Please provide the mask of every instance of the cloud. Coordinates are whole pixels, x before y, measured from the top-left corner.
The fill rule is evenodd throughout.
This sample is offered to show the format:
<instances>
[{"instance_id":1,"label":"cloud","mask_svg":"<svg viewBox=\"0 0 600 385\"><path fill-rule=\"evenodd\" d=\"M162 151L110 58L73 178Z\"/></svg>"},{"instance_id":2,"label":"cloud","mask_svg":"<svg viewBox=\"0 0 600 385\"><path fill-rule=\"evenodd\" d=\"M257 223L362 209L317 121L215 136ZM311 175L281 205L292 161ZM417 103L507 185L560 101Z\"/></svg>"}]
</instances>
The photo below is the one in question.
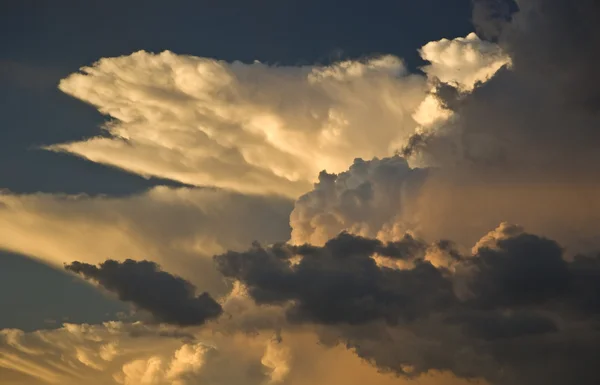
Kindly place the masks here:
<instances>
[{"instance_id":1,"label":"cloud","mask_svg":"<svg viewBox=\"0 0 600 385\"><path fill-rule=\"evenodd\" d=\"M502 0L477 0L472 2L473 6L473 11L472 15L474 24L478 32L479 32L486 38L493 39L491 40L497 39L504 26L510 21L511 14L518 10L517 4L518 0L510 0L506 1Z\"/></svg>"},{"instance_id":2,"label":"cloud","mask_svg":"<svg viewBox=\"0 0 600 385\"><path fill-rule=\"evenodd\" d=\"M450 165L426 168L411 167L400 155L387 158L368 160L357 159L349 169L339 174L321 173L313 190L298 198L290 217L292 231L291 242L298 244L307 243L321 245L342 231L383 240L399 240L408 233L432 243L440 239L452 239L460 248L475 244L483 233L503 222L517 223L535 233L554 239L573 253L594 251L600 248L597 229L600 224L600 201L595 198L600 192L600 185L596 182L544 180L511 180L512 176L499 177L494 173L483 175Z\"/></svg>"},{"instance_id":3,"label":"cloud","mask_svg":"<svg viewBox=\"0 0 600 385\"><path fill-rule=\"evenodd\" d=\"M275 340L268 344L264 355L261 360L261 363L272 370L270 377L271 377L270 383L282 383L288 375L290 371L289 361L291 360L291 355L289 347L281 346L281 343Z\"/></svg>"},{"instance_id":4,"label":"cloud","mask_svg":"<svg viewBox=\"0 0 600 385\"><path fill-rule=\"evenodd\" d=\"M129 259L121 263L113 260L108 260L97 266L75 261L64 266L66 270L79 274L85 278L96 282L108 290L117 294L120 300L132 303L141 309L149 311L157 321L181 325L198 325L221 315L222 307L206 292L195 296L195 286L181 278L162 271L156 263L145 261L134 261Z\"/></svg>"},{"instance_id":5,"label":"cloud","mask_svg":"<svg viewBox=\"0 0 600 385\"><path fill-rule=\"evenodd\" d=\"M92 385L139 385L143 384L164 385L190 385L200 383L236 385L263 385L270 384L307 385L317 383L341 383L357 385L367 382L377 385L402 385L407 383L393 375L382 373L341 346L331 348L320 344L318 336L311 330L286 331L281 341L272 338L271 334L250 335L239 333L215 333L209 330L190 330L191 336L176 336L172 328L145 325L140 323L130 324L111 322L100 325L66 325L62 328L24 333L18 330L3 330L0 334L0 372L3 382L12 385L34 385L49 384L76 385L84 381ZM420 378L421 384L434 385L440 381L454 385L468 384L446 373L432 373Z\"/></svg>"},{"instance_id":6,"label":"cloud","mask_svg":"<svg viewBox=\"0 0 600 385\"><path fill-rule=\"evenodd\" d=\"M471 91L477 83L482 83L488 80L502 67L510 64L510 57L504 53L498 45L480 39L474 32L465 37L451 40L445 39L428 43L420 49L421 57L431 63L422 68L429 78L436 78L443 83L455 85L462 91Z\"/></svg>"},{"instance_id":7,"label":"cloud","mask_svg":"<svg viewBox=\"0 0 600 385\"><path fill-rule=\"evenodd\" d=\"M141 51L128 56L105 58L60 81L61 90L96 107L112 119L105 127L107 135L76 142L49 146L51 150L69 152L96 162L111 165L141 175L162 177L197 186L214 186L249 193L272 193L295 197L307 190L315 175L322 169L340 171L356 156L384 156L389 154L389 143L411 134L415 125L411 114L426 95L427 85L424 77L408 74L401 59L391 56L340 62L327 66L285 67L271 66L257 62L250 64L226 62L165 52L156 55ZM378 127L367 135L365 129Z\"/></svg>"},{"instance_id":8,"label":"cloud","mask_svg":"<svg viewBox=\"0 0 600 385\"><path fill-rule=\"evenodd\" d=\"M2 356L0 367L22 373L29 377L22 384L74 384L83 381L93 384L112 383L112 371L117 369L122 362L132 355L143 355L153 351L171 351L186 343L187 338L176 337L176 333L171 337L164 337L173 331L165 327L149 327L142 324L126 324L119 322L109 322L101 325L87 325L65 324L62 328L25 333L16 329L5 329L0 332L0 349Z\"/></svg>"},{"instance_id":9,"label":"cloud","mask_svg":"<svg viewBox=\"0 0 600 385\"><path fill-rule=\"evenodd\" d=\"M519 11L512 15L512 21L500 21L497 39L499 47L511 60L512 68L501 70L484 84L452 101L453 120L432 133L435 138L429 138L421 152L428 156L429 164L454 166L454 173L462 175L469 174L474 178L495 176L506 181L554 181L597 181L598 169L598 154L593 143L598 143L598 116L596 111L599 100L597 68L600 58L595 48L600 41L598 30L598 6L594 1L572 2L561 0L531 0L519 2ZM477 10L485 10L490 1L477 1ZM459 44L455 41L448 45Z\"/></svg>"},{"instance_id":10,"label":"cloud","mask_svg":"<svg viewBox=\"0 0 600 385\"><path fill-rule=\"evenodd\" d=\"M76 260L92 264L98 264L110 258L120 260L128 259L147 260L158 263L168 271L187 279L201 290L224 293L226 289L210 258L214 254L230 249L241 249L254 240L270 242L289 238L289 215L293 204L284 198L249 196L211 189L156 187L144 193L125 197L88 196L84 195L73 196L44 194L19 195L8 193L0 194L0 248L35 257L62 269L62 265Z\"/></svg>"},{"instance_id":11,"label":"cloud","mask_svg":"<svg viewBox=\"0 0 600 385\"><path fill-rule=\"evenodd\" d=\"M134 323L109 322L101 325L83 325L65 324L61 329L43 330L27 333L15 329L3 330L0 334L0 373L3 379L7 369L25 374L28 378L24 382L15 384L50 384L73 385L85 382L94 385L122 384L127 385L151 384L156 385L188 385L205 382L219 384L249 384L254 385L265 384L270 381L273 371L285 364L284 356L266 366L260 362L269 352L269 339L265 336L250 336L238 333L232 334L216 334L208 330L188 329L189 334L183 335L172 327Z\"/></svg>"},{"instance_id":12,"label":"cloud","mask_svg":"<svg viewBox=\"0 0 600 385\"><path fill-rule=\"evenodd\" d=\"M510 339L534 335L558 332L558 327L552 319L536 314L522 312L508 314L496 313L484 314L486 313L465 314L454 317L447 320L448 322L460 324L464 333L474 338L489 341L504 339Z\"/></svg>"},{"instance_id":13,"label":"cloud","mask_svg":"<svg viewBox=\"0 0 600 385\"><path fill-rule=\"evenodd\" d=\"M497 229L484 236L470 255L451 251L448 241L438 242L434 246L449 253L455 261L450 267L429 263L427 252L408 255L393 242L385 244L378 240L342 233L321 246L280 244L264 247L256 244L246 252L230 252L215 256L218 269L226 277L237 280L247 287L249 295L259 304L284 307L290 324L322 325L322 337L333 345L344 344L381 369L395 372L411 378L432 370L448 371L465 378L483 378L494 384L527 384L532 372L543 371L545 359L555 361L570 348L577 359L556 363L552 374L540 373L537 378L543 383L560 384L575 373L580 383L593 384L599 379L594 366L581 367L577 360L588 362L599 352L596 319L598 313L597 298L600 287L591 281L598 276L600 261L596 256L569 258L555 241L527 233L515 226L501 224ZM378 254L385 257L412 259L412 263L401 268L378 265L375 258ZM537 357L528 360L520 354L518 359L511 355L520 349L537 352Z\"/></svg>"},{"instance_id":14,"label":"cloud","mask_svg":"<svg viewBox=\"0 0 600 385\"><path fill-rule=\"evenodd\" d=\"M210 351L210 347L200 344L186 344L175 351L171 360L168 364L165 364L161 358L154 356L147 359L134 360L123 365L122 369L122 373L116 373L113 377L117 383L125 385L136 385L140 384L159 385L165 384L178 385L184 385L190 383L185 379L198 373L203 367L206 354Z\"/></svg>"},{"instance_id":15,"label":"cloud","mask_svg":"<svg viewBox=\"0 0 600 385\"><path fill-rule=\"evenodd\" d=\"M295 198L309 189L319 171L340 172L356 157L367 158L388 156L424 123L437 119L427 116L433 113L445 120L448 116L431 95L433 78L472 89L474 82L488 80L507 59L495 44L482 41L473 33L466 37L429 43L420 50L422 58L432 63L424 69L427 76L408 73L401 59L388 55L336 62L326 66L275 66L256 62L249 64L175 54L168 51L157 54L140 51L127 56L104 58L62 80L59 87L63 92L92 105L110 118L105 127L105 135L75 142L51 145L47 149L65 152L141 175L165 178L196 186L214 186L246 193L279 194Z\"/></svg>"},{"instance_id":16,"label":"cloud","mask_svg":"<svg viewBox=\"0 0 600 385\"><path fill-rule=\"evenodd\" d=\"M556 242L528 234L521 234L497 241L497 247L493 249L484 247L477 250L477 258L470 259L466 268L476 272L469 285L470 290L474 293L481 305L495 307L527 305L543 302L561 297L568 291L570 284L570 277L568 264L563 258L561 248Z\"/></svg>"},{"instance_id":17,"label":"cloud","mask_svg":"<svg viewBox=\"0 0 600 385\"><path fill-rule=\"evenodd\" d=\"M398 58L387 56L308 67L287 67L223 62L165 52L157 55L141 52L118 58L106 58L61 82L62 91L93 105L110 118L105 136L49 147L140 174L164 177L197 186L215 186L220 189L154 189L145 194L126 198L2 195L0 246L57 262L77 260L94 274L103 269L91 266L108 258L149 260L124 264L151 267L142 282L165 276L180 292L160 291L158 304L145 302L149 289L134 299L149 308L183 297L186 309L196 294L174 274L202 289L224 293L223 275L234 290L220 301L224 313L210 328L193 330L194 340L120 357L118 345L98 347L97 341L73 344L54 343L50 363L39 363L47 343L22 344L21 339L49 339L53 332L23 335L17 331L4 332L2 365L12 371L60 383L98 371L121 383L183 384L187 381L235 384L380 383L421 379L433 373L440 382L449 376L501 385L578 383L588 385L600 383L595 363L600 353L598 328L600 263L598 229L600 222L598 139L597 5L593 1L531 0L519 2L520 12L496 22L489 18L497 11L477 1L475 19L497 45L472 36L429 43L422 48L425 76L408 74ZM290 217L290 242L272 243L289 237L290 201L273 195L298 198ZM119 280L113 290L120 291L131 281ZM102 332L100 342L114 341ZM172 273L157 271L156 262ZM216 270L207 256L215 254ZM410 159L391 155L397 150ZM336 365L332 355L346 364Z\"/></svg>"},{"instance_id":18,"label":"cloud","mask_svg":"<svg viewBox=\"0 0 600 385\"><path fill-rule=\"evenodd\" d=\"M412 228L411 218L412 202L415 198L420 186L427 176L427 170L411 168L403 157L396 157L369 160L355 159L353 165L346 171L336 175L324 172L319 175L319 181L314 185L314 189L300 197L297 201L290 217L290 223L292 227L292 242L321 245L342 231L348 231L355 234L373 237L379 234L385 239L392 239L403 236L406 231Z\"/></svg>"},{"instance_id":19,"label":"cloud","mask_svg":"<svg viewBox=\"0 0 600 385\"><path fill-rule=\"evenodd\" d=\"M288 318L295 322L314 322L326 324L348 323L359 324L380 319L394 325L401 320L411 320L421 316L422 312L432 311L439 305L452 300L452 285L444 278L444 274L426 262L418 263L412 270L393 270L379 267L371 257L375 253L389 257L404 257L403 250L393 243L383 244L378 241L343 233L330 240L322 247L308 246L263 248L258 245L244 253L229 252L215 257L219 271L226 277L237 279L247 286L250 294L258 303L279 304L293 303L288 309ZM298 254L302 259L293 265L289 260Z\"/></svg>"}]
</instances>

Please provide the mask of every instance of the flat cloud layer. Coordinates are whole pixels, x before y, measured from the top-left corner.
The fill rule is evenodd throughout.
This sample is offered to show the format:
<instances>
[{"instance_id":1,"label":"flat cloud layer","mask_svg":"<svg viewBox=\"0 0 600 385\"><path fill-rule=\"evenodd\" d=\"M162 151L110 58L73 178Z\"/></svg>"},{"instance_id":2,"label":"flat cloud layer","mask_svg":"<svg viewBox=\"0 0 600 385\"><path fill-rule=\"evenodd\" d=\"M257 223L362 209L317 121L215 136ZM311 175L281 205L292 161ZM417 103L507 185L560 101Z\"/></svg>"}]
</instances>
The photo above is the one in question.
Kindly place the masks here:
<instances>
[{"instance_id":1,"label":"flat cloud layer","mask_svg":"<svg viewBox=\"0 0 600 385\"><path fill-rule=\"evenodd\" d=\"M110 258L121 260L129 258L137 260L150 260L158 263L167 270L188 279L202 290L214 290L222 292L224 288L222 280L214 269L210 257L214 254L225 250L242 248L255 239L270 242L289 237L288 217L292 207L291 202L283 198L248 196L211 189L197 189L157 187L143 194L126 197L60 196L48 194L15 195L8 193L0 195L0 247L37 258L56 266L76 260L96 264Z\"/></svg>"},{"instance_id":2,"label":"flat cloud layer","mask_svg":"<svg viewBox=\"0 0 600 385\"><path fill-rule=\"evenodd\" d=\"M339 383L358 385L366 382L377 385L408 384L394 375L381 373L342 346L332 348L320 345L314 332L303 330L287 332L280 343L270 335L252 336L240 333L228 334L213 333L209 330L190 330L185 334L171 328L113 322L100 325L79 325L67 324L58 329L25 333L13 329L0 331L0 365L4 385L31 385L50 384L73 385L84 383L95 385L119 384L126 385L190 385L200 383L231 385L260 385L284 383L294 385L307 385L317 383ZM419 379L421 384L434 385L440 381L450 385L465 385L472 382L462 381L448 374L432 373Z\"/></svg>"}]
</instances>

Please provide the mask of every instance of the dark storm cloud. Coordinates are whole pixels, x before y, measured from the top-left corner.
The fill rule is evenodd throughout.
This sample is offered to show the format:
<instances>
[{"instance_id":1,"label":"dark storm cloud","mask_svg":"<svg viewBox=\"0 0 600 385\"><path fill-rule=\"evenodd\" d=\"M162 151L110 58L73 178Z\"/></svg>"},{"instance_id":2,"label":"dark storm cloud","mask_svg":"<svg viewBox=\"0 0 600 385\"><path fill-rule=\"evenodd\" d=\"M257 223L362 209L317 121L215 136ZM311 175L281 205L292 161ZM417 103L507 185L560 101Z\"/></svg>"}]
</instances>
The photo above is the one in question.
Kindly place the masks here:
<instances>
[{"instance_id":1,"label":"dark storm cloud","mask_svg":"<svg viewBox=\"0 0 600 385\"><path fill-rule=\"evenodd\" d=\"M377 240L342 233L321 247L307 245L262 247L257 244L246 252L229 252L215 257L215 261L220 272L226 277L238 279L246 284L252 297L259 303L281 303L295 301L288 311L288 319L297 322L314 322L328 324L348 323L358 324L381 319L391 324L421 316L423 312L448 305L452 299L452 285L441 272L427 262L418 262L414 269L405 271L380 268L370 256L377 254L394 258L410 258L412 252L421 252L422 245L410 236L400 241L384 244ZM289 260L295 256L301 256L301 260L295 265Z\"/></svg>"},{"instance_id":2,"label":"dark storm cloud","mask_svg":"<svg viewBox=\"0 0 600 385\"><path fill-rule=\"evenodd\" d=\"M527 234L522 234L510 238L498 241L497 248L480 248L475 258L468 260L463 263L468 268L474 268L476 273L469 285L470 290L477 295L476 302L481 306L487 307L524 306L541 303L565 295L569 289L570 276L567 262L562 257L562 250L556 242L533 235Z\"/></svg>"},{"instance_id":3,"label":"dark storm cloud","mask_svg":"<svg viewBox=\"0 0 600 385\"><path fill-rule=\"evenodd\" d=\"M229 252L214 257L218 270L226 277L239 280L248 286L251 295L258 303L281 303L295 301L290 314L303 319L326 323L363 323L379 319L394 324L401 320L412 320L438 310L467 311L495 311L503 309L523 309L549 306L557 302L569 303L575 294L580 297L585 294L596 295L600 287L594 280L600 273L598 258L580 256L569 262L563 258L563 250L555 241L530 234L515 234L506 239L497 240L495 247L480 247L475 255L461 256L449 241L439 241L431 247L445 251L456 264L454 271L434 266L420 256L425 248L423 243L407 235L402 241L386 243L345 233L341 233L321 247L306 245L299 246L280 244L264 247L257 243L246 252ZM413 261L413 267L405 269L392 269L378 265L372 257L377 255ZM452 286L463 282L471 293L466 299L456 296ZM292 259L299 256L300 260L293 264Z\"/></svg>"},{"instance_id":4,"label":"dark storm cloud","mask_svg":"<svg viewBox=\"0 0 600 385\"><path fill-rule=\"evenodd\" d=\"M552 319L538 314L523 312L511 314L505 314L494 312L487 313L483 312L476 313L467 313L448 318L447 322L461 325L465 334L470 337L490 341L494 340L516 338L531 335L550 333L558 331L558 327Z\"/></svg>"},{"instance_id":5,"label":"dark storm cloud","mask_svg":"<svg viewBox=\"0 0 600 385\"><path fill-rule=\"evenodd\" d=\"M206 292L195 296L195 286L181 278L160 270L159 266L155 262L127 260L123 262L108 260L97 266L80 262L74 262L65 266L66 270L79 274L86 278L97 282L106 289L117 294L120 300L133 303L136 307L148 311L160 322L182 325L199 325L210 319L218 317L222 312L221 306Z\"/></svg>"},{"instance_id":6,"label":"dark storm cloud","mask_svg":"<svg viewBox=\"0 0 600 385\"><path fill-rule=\"evenodd\" d=\"M494 244L481 247L472 255L460 255L450 241L439 241L428 248L445 251L452 259L454 268L436 267L421 257L424 246L409 236L399 242L385 244L377 240L342 233L322 246L279 244L265 248L256 243L247 252L230 252L215 256L215 262L224 276L240 280L257 303L286 306L288 320L293 323L317 324L325 327L324 339L347 345L360 356L384 370L412 376L432 370L449 370L464 378L484 378L495 384L526 384L533 380L532 373L537 371L539 380L533 383L560 384L570 373L584 384L595 384L600 377L595 368L580 364L591 360L591 355L600 351L600 347L594 345L600 338L594 319L598 314L600 258L582 256L567 261L561 247L553 240L530 234L506 231L507 238L496 240ZM413 262L412 267L401 270L378 266L372 256L385 255ZM456 287L464 284L470 294L465 298L458 296ZM570 350L577 360L570 358L558 363L558 357ZM544 360L555 362L556 367L545 373ZM527 359L519 352L524 349L535 356ZM292 262L299 255L301 260Z\"/></svg>"},{"instance_id":7,"label":"dark storm cloud","mask_svg":"<svg viewBox=\"0 0 600 385\"><path fill-rule=\"evenodd\" d=\"M424 252L427 246L423 241L417 239L413 236L409 234L405 234L400 241L389 242L385 244L381 244L375 251L377 254L391 258L396 259L409 260L421 256Z\"/></svg>"},{"instance_id":8,"label":"dark storm cloud","mask_svg":"<svg viewBox=\"0 0 600 385\"><path fill-rule=\"evenodd\" d=\"M577 307L587 313L594 314L600 314L600 253L594 256L588 255L581 255L575 256L574 260L569 265L570 273L573 278L572 287L573 302L577 303Z\"/></svg>"}]
</instances>

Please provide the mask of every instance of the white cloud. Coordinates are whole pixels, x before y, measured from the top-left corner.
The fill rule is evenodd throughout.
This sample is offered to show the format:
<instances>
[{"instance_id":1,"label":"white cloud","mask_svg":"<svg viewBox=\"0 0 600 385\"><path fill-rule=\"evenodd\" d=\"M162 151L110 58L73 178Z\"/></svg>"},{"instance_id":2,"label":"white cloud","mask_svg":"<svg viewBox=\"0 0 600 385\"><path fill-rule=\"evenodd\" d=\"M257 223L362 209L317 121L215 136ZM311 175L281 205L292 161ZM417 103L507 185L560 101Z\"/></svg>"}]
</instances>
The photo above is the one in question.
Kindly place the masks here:
<instances>
[{"instance_id":1,"label":"white cloud","mask_svg":"<svg viewBox=\"0 0 600 385\"><path fill-rule=\"evenodd\" d=\"M111 165L140 175L162 177L197 186L214 186L250 193L273 193L296 197L309 189L318 171L342 172L355 157L367 158L388 156L421 126L449 116L429 94L431 83L425 76L409 74L400 58L388 55L362 60L349 60L326 66L279 67L258 63L248 64L181 55L166 51L156 55L141 51L128 56L105 58L60 81L60 90L97 107L100 112L113 118L105 127L107 135L76 142L51 145L48 149L71 153L99 163ZM482 41L473 33L466 37L428 43L420 51L423 58L432 64L423 68L428 76L439 78L442 82L457 83L466 90L470 90L476 81L485 81L509 60L495 44Z\"/></svg>"},{"instance_id":2,"label":"white cloud","mask_svg":"<svg viewBox=\"0 0 600 385\"><path fill-rule=\"evenodd\" d=\"M462 91L471 91L477 82L485 82L490 78L502 67L511 63L510 57L505 54L498 45L480 39L475 33L471 33L464 38L446 39L430 42L423 46L420 51L422 58L431 63L422 68L429 77L438 79L443 83L457 85Z\"/></svg>"},{"instance_id":3,"label":"white cloud","mask_svg":"<svg viewBox=\"0 0 600 385\"><path fill-rule=\"evenodd\" d=\"M319 170L341 171L356 157L386 156L390 154L389 144L411 135L416 125L411 115L426 95L427 87L425 77L408 74L401 60L390 55L362 61L355 60L335 63L330 66L278 67L256 62L252 64L232 63L165 52L156 55L141 51L128 56L105 58L60 82L61 90L98 108L100 112L114 119L106 125L108 136L92 138L83 141L49 146L52 150L69 152L96 162L112 165L138 174L163 177L193 185L221 187L249 193L275 193L295 197L307 190Z\"/></svg>"}]
</instances>

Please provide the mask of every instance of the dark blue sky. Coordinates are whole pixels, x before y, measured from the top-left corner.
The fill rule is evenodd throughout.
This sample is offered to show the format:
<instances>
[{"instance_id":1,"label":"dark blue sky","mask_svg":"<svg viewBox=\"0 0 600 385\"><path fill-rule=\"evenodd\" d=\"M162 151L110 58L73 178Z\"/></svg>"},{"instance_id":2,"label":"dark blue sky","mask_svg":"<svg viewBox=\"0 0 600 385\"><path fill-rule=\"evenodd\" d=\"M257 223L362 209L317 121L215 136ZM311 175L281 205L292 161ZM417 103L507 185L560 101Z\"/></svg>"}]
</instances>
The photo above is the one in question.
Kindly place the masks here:
<instances>
[{"instance_id":1,"label":"dark blue sky","mask_svg":"<svg viewBox=\"0 0 600 385\"><path fill-rule=\"evenodd\" d=\"M413 70L421 64L416 50L428 41L463 36L472 31L470 0L382 0L360 1L304 0L198 0L194 1L116 0L92 1L70 0L2 0L0 6L0 188L22 193L55 192L122 195L138 192L163 181L145 179L69 156L36 150L34 146L78 139L95 134L104 118L92 108L59 92L55 86L61 78L103 57L129 54L140 49L156 52L168 49L176 53L250 62L254 60L289 65L323 63L342 58L354 58L379 53L391 53L404 58ZM0 253L0 281L10 278L15 282L28 282L29 288L0 290L0 309L13 309L7 312L0 310L0 327L21 327L26 329L40 327L46 318L55 318L51 309L58 309L81 320L96 321L121 308L100 298L98 294L68 277L21 257ZM97 308L75 305L69 310L62 303L84 303L98 303ZM28 304L27 309L38 308L35 314L17 303Z\"/></svg>"}]
</instances>

